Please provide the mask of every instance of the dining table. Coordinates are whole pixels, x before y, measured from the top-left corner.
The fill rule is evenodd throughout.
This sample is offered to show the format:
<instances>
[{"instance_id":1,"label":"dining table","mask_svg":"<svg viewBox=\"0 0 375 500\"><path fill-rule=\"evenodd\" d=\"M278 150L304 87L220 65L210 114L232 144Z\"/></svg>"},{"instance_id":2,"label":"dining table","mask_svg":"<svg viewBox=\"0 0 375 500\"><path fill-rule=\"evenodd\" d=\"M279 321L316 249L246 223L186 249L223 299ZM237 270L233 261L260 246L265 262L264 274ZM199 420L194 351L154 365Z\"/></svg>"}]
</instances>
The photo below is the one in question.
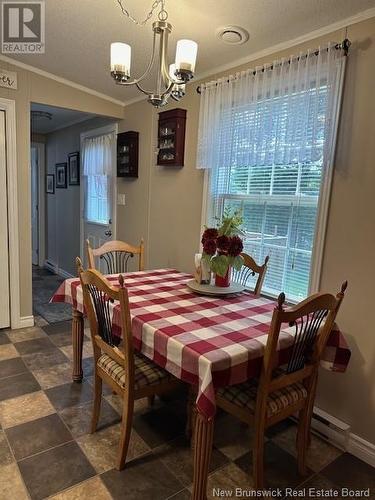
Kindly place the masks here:
<instances>
[{"instance_id":1,"label":"dining table","mask_svg":"<svg viewBox=\"0 0 375 500\"><path fill-rule=\"evenodd\" d=\"M196 394L196 417L194 429L194 468L192 498L198 500L206 499L207 478L211 452L216 408L215 393L218 388L240 383L259 375L273 311L276 306L275 299L262 296L257 297L249 291L222 297L207 296L194 293L186 284L193 278L190 274L171 269L150 270L124 273L125 285L128 291L134 348L182 381L193 386ZM64 302L72 305L73 381L82 381L82 352L84 333L84 312L83 296L79 278L71 278L64 281L52 297L50 302ZM351 353L343 334L335 324L329 338L320 363L323 368L336 372L344 372L348 365ZM287 325L280 333L278 348L278 361L280 365L287 361L294 338L294 331ZM121 339L119 304L115 302L111 307L113 334ZM113 286L119 286L117 274L105 276Z\"/></svg>"}]
</instances>

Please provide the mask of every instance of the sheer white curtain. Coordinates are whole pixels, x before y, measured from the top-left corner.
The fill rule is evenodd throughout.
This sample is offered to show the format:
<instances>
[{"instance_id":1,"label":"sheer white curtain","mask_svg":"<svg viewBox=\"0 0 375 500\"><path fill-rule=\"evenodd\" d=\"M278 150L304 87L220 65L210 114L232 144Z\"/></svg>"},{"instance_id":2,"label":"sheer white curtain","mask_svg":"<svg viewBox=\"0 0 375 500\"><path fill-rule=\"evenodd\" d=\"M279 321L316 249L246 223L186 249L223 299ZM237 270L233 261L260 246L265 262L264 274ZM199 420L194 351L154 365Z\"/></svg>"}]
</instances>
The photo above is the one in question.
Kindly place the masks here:
<instances>
[{"instance_id":1,"label":"sheer white curtain","mask_svg":"<svg viewBox=\"0 0 375 500\"><path fill-rule=\"evenodd\" d=\"M111 184L113 158L113 154L116 142L116 137L114 133L110 133L93 137L89 137L84 140L83 149L83 173L85 177L86 185L86 218L91 221L102 223L108 223L109 205L110 200L109 191Z\"/></svg>"},{"instance_id":2,"label":"sheer white curtain","mask_svg":"<svg viewBox=\"0 0 375 500\"><path fill-rule=\"evenodd\" d=\"M115 142L115 135L113 132L108 134L86 138L84 142L84 175L101 176L108 176L112 174L112 158L113 146Z\"/></svg>"},{"instance_id":3,"label":"sheer white curtain","mask_svg":"<svg viewBox=\"0 0 375 500\"><path fill-rule=\"evenodd\" d=\"M197 168L208 169L227 165L234 162L239 166L262 165L316 161L328 154L331 148L330 135L332 131L332 121L335 115L342 68L345 57L342 51L335 48L335 43L316 50L281 60L265 66L247 70L235 75L201 85L201 96L198 141ZM239 109L246 112L246 119L240 125L237 121Z\"/></svg>"},{"instance_id":4,"label":"sheer white curtain","mask_svg":"<svg viewBox=\"0 0 375 500\"><path fill-rule=\"evenodd\" d=\"M210 170L209 195L207 202L209 220L220 216L226 207L239 208L243 211L246 234L245 249L261 262L267 254L271 257L264 288L272 295L285 290L291 299L300 299L308 294L312 254L319 217L319 197L326 178L325 171L331 165L341 92L345 57L342 51L335 48L335 43L318 49L277 61L265 66L249 70L201 85L201 97L198 139L197 168Z\"/></svg>"}]
</instances>

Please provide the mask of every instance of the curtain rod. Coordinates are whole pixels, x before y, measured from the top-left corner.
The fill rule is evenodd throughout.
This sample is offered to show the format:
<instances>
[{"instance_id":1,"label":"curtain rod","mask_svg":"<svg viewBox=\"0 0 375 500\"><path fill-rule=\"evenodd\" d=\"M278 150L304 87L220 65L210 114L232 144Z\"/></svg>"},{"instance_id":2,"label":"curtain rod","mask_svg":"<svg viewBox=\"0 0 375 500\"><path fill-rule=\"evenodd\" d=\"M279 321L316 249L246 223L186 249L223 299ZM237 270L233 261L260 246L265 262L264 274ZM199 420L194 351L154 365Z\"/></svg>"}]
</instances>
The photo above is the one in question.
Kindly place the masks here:
<instances>
[{"instance_id":1,"label":"curtain rod","mask_svg":"<svg viewBox=\"0 0 375 500\"><path fill-rule=\"evenodd\" d=\"M349 39L345 38L342 42L335 45L334 48L337 50L342 50L344 51L344 55L347 56L351 43ZM251 73L255 76L257 72L264 72L266 68L268 70L272 70L274 69L274 65L272 63L272 65L265 68L265 66L258 70L255 70ZM196 89L197 93L201 95L201 86L199 85ZM307 57L307 54L303 54L302 56L299 56L295 59L298 61L303 57ZM320 51L316 50L313 54L318 55ZM231 81L229 77L228 79L225 81L229 83ZM291 59L290 59L286 62L291 63ZM276 67L280 65L281 64L277 64ZM219 83L214 84L217 86L218 84ZM328 50L328 48L324 50Z\"/></svg>"}]
</instances>

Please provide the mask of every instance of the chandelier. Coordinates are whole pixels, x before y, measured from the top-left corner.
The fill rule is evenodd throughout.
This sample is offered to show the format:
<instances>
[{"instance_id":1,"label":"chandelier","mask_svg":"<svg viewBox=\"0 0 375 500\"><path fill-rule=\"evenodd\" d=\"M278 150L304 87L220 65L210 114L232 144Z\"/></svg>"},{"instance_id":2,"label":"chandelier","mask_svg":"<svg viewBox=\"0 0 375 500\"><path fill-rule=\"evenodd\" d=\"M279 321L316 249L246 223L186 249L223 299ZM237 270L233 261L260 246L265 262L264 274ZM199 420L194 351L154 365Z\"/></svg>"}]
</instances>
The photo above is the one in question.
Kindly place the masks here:
<instances>
[{"instance_id":1,"label":"chandelier","mask_svg":"<svg viewBox=\"0 0 375 500\"><path fill-rule=\"evenodd\" d=\"M161 107L168 103L169 96L178 102L185 94L185 84L194 77L195 65L198 47L197 43L191 40L184 39L177 41L175 63L168 66L167 58L168 44L168 38L173 26L167 22L168 14L165 8L165 0L155 0L150 11L144 21L138 22L123 5L122 0L117 0L124 15L139 26L144 26L159 6L158 20L152 24L153 36L152 53L147 68L141 76L130 81L131 51L130 45L120 42L111 43L111 74L116 83L125 86L135 85L139 91L148 96L148 100L154 107ZM159 50L159 55L155 88L147 91L140 83L151 74L156 59L157 45Z\"/></svg>"}]
</instances>

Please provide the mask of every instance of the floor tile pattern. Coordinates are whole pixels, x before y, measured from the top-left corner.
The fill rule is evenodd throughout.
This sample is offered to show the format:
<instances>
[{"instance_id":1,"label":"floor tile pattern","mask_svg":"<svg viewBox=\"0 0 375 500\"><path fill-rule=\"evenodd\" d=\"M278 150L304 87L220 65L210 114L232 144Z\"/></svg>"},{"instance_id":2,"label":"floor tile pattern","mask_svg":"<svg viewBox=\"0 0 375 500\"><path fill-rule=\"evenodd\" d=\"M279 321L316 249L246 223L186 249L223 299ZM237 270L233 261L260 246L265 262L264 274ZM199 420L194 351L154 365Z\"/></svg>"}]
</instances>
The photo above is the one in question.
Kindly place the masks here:
<instances>
[{"instance_id":1,"label":"floor tile pattern","mask_svg":"<svg viewBox=\"0 0 375 500\"><path fill-rule=\"evenodd\" d=\"M57 500L94 499L185 500L190 498L193 471L190 445L184 434L186 419L186 394L178 394L156 401L151 409L145 399L136 402L127 466L121 473L115 469L120 429L121 400L106 389L98 431L94 434L89 434L93 395L92 378L93 362L90 342L85 338L84 380L82 384L71 383L71 366L70 321L48 323L37 316L37 326L16 331L0 330L0 499L35 500L50 498ZM275 426L268 431L265 446L265 467L268 486L274 488L294 487L337 488L344 486L352 489L369 487L375 499L375 470L358 459L331 446L317 436L313 436L308 458L308 475L302 478L297 474L295 444L296 425L289 421ZM217 498L218 488L235 496L236 487L249 492L252 484L250 452L253 434L249 428L227 414L219 413L216 418L213 450L208 487L208 498Z\"/></svg>"}]
</instances>

